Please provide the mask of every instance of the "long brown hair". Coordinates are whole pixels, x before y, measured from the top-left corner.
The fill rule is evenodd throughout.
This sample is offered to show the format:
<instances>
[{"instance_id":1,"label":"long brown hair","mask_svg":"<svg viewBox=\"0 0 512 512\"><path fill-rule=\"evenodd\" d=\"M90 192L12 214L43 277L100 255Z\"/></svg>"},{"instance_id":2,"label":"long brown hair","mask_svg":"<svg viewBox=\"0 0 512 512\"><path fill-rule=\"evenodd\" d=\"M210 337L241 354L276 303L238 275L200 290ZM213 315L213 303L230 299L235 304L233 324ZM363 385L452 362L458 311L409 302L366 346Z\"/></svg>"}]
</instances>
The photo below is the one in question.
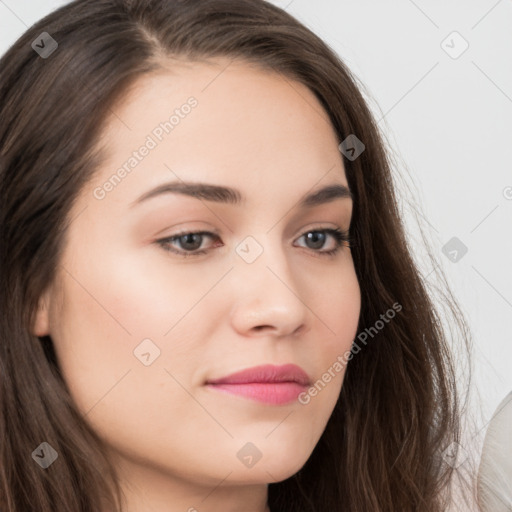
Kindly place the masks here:
<instances>
[{"instance_id":1,"label":"long brown hair","mask_svg":"<svg viewBox=\"0 0 512 512\"><path fill-rule=\"evenodd\" d=\"M361 85L337 55L320 39L285 11L262 0L78 0L63 6L28 29L3 56L0 62L0 367L0 505L3 512L42 512L99 511L106 502L111 510L120 510L121 494L114 470L97 435L88 427L73 402L58 367L50 337L36 338L30 331L39 298L54 278L64 242L72 203L103 158L95 145L107 114L138 77L159 69L168 57L176 56L194 61L220 56L247 61L303 84L312 90L329 115L340 143L353 133L366 148L356 159L343 156L349 186L355 198L350 232L354 241L352 255L362 294L361 312L357 348L347 367L340 398L319 442L301 470L284 481L269 484L269 506L273 512L351 511L394 512L442 512L449 501L453 467L442 457L446 449L460 441L462 406L456 380L456 364L436 307L412 255L395 194L391 162L387 148L361 92ZM56 462L43 471L30 454L44 441L59 454ZM463 316L451 294L443 297L469 350L469 336ZM374 327L390 309L395 313L383 329ZM43 31L58 43L55 47Z\"/></svg>"}]
</instances>

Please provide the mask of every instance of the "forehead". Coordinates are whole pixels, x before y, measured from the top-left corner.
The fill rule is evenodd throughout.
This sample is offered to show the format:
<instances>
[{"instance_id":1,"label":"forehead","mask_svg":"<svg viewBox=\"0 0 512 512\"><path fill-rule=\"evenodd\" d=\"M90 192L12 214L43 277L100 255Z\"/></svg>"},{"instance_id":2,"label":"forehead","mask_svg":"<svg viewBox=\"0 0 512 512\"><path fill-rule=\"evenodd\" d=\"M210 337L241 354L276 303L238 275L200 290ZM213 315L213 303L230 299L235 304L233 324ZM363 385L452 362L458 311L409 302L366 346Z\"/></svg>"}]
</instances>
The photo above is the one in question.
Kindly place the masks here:
<instances>
[{"instance_id":1,"label":"forehead","mask_svg":"<svg viewBox=\"0 0 512 512\"><path fill-rule=\"evenodd\" d=\"M140 147L147 146L151 148L124 180L123 186L128 200L132 201L146 188L171 180L205 181L210 183L229 184L239 189L251 191L266 184L269 192L291 186L306 191L325 178L347 184L337 138L327 114L313 93L304 85L280 74L259 68L249 63L221 58L204 62L169 61L161 71L139 77L117 104L112 106L100 137L107 159L97 179L104 181L127 162Z\"/></svg>"}]
</instances>

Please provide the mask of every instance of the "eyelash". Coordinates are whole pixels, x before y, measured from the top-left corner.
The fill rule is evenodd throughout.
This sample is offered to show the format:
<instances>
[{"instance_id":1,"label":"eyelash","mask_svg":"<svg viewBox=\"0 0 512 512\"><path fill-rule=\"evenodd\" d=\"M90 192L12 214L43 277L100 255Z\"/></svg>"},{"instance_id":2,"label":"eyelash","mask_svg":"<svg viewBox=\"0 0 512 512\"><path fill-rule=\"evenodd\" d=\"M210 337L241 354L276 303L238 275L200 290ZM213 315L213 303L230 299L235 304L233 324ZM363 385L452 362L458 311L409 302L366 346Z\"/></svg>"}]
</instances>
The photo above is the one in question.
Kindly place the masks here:
<instances>
[{"instance_id":1,"label":"eyelash","mask_svg":"<svg viewBox=\"0 0 512 512\"><path fill-rule=\"evenodd\" d=\"M352 249L354 240L347 231L343 231L337 228L326 228L324 229L313 229L305 232L298 238L300 238L309 233L328 233L335 239L337 244L335 248L327 251L321 251L310 249L314 252L316 252L322 256L333 257L340 251L343 246L350 248ZM219 239L218 235L214 233L206 231L199 231L191 232L185 231L163 239L157 240L156 243L160 245L165 251L177 254L185 258L205 254L210 250L180 251L171 248L170 243L174 242L187 235L196 235L207 236L215 239ZM344 241L346 245L343 244Z\"/></svg>"}]
</instances>

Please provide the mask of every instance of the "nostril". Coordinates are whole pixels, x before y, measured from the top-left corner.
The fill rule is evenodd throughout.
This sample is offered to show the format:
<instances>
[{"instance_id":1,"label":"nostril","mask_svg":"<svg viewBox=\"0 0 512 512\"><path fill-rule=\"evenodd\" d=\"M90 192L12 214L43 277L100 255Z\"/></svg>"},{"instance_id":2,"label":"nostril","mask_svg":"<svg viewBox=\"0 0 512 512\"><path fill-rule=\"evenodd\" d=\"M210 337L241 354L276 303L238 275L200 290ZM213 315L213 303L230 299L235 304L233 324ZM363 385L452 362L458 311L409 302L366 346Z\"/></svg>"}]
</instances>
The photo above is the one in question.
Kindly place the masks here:
<instances>
[{"instance_id":1,"label":"nostril","mask_svg":"<svg viewBox=\"0 0 512 512\"><path fill-rule=\"evenodd\" d=\"M268 328L271 326L264 325L262 326L258 326L254 327L255 330L260 331L263 329Z\"/></svg>"}]
</instances>

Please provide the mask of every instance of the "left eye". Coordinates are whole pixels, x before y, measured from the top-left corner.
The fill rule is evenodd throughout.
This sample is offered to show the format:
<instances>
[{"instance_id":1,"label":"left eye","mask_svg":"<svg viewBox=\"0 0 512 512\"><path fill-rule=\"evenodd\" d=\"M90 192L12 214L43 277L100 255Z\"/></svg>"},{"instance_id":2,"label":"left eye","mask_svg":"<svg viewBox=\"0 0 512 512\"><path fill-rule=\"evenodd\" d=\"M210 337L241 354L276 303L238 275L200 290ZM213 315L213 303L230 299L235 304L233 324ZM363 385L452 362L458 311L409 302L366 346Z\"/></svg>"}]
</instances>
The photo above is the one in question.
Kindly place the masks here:
<instances>
[{"instance_id":1,"label":"left eye","mask_svg":"<svg viewBox=\"0 0 512 512\"><path fill-rule=\"evenodd\" d=\"M219 241L221 240L217 234L205 231L199 231L197 232L185 232L155 241L165 250L177 254L184 257L194 256L207 253L209 249L200 249L203 237L207 237ZM306 240L314 246L312 250L322 255L326 255L331 256L337 253L344 245L350 248L352 240L348 232L341 231L340 229L327 228L310 230L302 234L299 238L306 236ZM318 251L318 246L322 247L330 235L335 241L334 248L322 251ZM183 250L177 250L175 244L179 243Z\"/></svg>"}]
</instances>

